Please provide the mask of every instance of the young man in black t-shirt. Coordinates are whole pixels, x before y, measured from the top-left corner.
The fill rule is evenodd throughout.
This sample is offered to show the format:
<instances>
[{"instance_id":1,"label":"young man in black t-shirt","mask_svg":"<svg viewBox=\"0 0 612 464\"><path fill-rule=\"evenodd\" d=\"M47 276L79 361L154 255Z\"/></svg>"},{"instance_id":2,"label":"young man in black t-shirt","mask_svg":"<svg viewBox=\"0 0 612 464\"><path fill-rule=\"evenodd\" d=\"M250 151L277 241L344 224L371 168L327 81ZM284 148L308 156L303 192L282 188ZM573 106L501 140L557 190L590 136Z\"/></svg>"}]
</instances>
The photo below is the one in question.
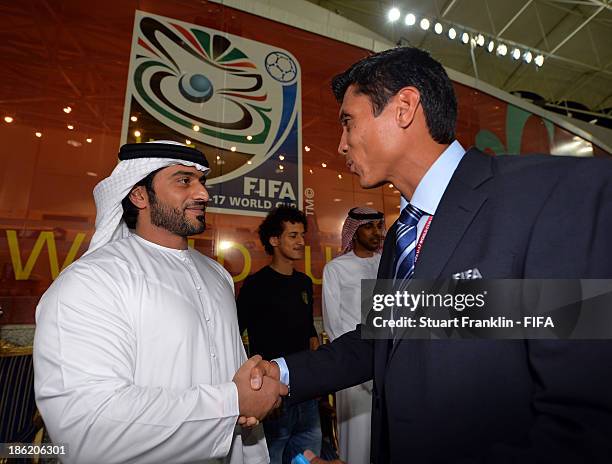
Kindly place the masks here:
<instances>
[{"instance_id":1,"label":"young man in black t-shirt","mask_svg":"<svg viewBox=\"0 0 612 464\"><path fill-rule=\"evenodd\" d=\"M270 212L259 227L259 235L266 252L273 257L271 263L246 279L238 297L238 315L241 334L247 328L251 355L259 354L265 359L272 359L308 349L316 349L319 343L317 333L313 323L313 292L311 278L294 269L294 262L304 257L304 236L307 227L306 216L294 207L280 206ZM278 411L264 421L264 429L272 464L289 464L293 457L307 449L319 454L321 445L321 432L317 400L311 400L296 405L288 406L283 405Z\"/></svg>"}]
</instances>

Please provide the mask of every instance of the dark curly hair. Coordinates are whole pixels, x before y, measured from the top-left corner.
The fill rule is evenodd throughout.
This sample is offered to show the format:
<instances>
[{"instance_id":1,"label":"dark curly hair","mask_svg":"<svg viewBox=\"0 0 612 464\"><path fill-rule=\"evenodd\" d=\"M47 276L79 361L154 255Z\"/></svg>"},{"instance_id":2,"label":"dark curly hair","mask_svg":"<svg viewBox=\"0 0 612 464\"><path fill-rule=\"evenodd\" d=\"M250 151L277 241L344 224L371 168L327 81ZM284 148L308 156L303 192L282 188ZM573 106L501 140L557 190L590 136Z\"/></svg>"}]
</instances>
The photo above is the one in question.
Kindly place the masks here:
<instances>
[{"instance_id":1,"label":"dark curly hair","mask_svg":"<svg viewBox=\"0 0 612 464\"><path fill-rule=\"evenodd\" d=\"M283 233L284 227L284 222L288 222L294 224L299 223L303 224L305 232L307 229L307 222L305 214L294 206L282 205L271 210L259 227L258 230L259 237L268 255L274 255L274 249L270 242L270 238L274 237L278 237Z\"/></svg>"},{"instance_id":2,"label":"dark curly hair","mask_svg":"<svg viewBox=\"0 0 612 464\"><path fill-rule=\"evenodd\" d=\"M331 86L336 99L341 103L349 86L354 84L358 92L369 97L372 103L375 117L381 113L390 99L405 87L411 86L418 89L429 133L436 142L443 144L451 143L455 138L455 130L457 115L457 102L452 84L443 66L425 51L414 47L399 47L371 55L359 61L342 73L333 78Z\"/></svg>"},{"instance_id":3,"label":"dark curly hair","mask_svg":"<svg viewBox=\"0 0 612 464\"><path fill-rule=\"evenodd\" d=\"M148 195L150 199L155 199L155 192L153 188L153 180L155 176L161 169L161 168L152 172L133 186L129 193L122 201L123 215L122 217L129 229L135 229L139 212L139 210L132 202L129 197L132 190L139 186L145 186Z\"/></svg>"}]
</instances>

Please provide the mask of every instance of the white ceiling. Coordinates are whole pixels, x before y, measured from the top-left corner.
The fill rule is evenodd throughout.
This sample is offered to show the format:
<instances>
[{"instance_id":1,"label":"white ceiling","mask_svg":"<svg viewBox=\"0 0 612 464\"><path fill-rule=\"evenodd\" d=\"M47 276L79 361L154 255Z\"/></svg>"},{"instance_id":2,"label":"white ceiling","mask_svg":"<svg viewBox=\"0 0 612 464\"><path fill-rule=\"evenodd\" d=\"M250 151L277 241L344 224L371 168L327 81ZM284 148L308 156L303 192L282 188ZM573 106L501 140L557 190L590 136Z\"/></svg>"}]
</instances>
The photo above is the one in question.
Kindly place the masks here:
<instances>
[{"instance_id":1,"label":"white ceiling","mask_svg":"<svg viewBox=\"0 0 612 464\"><path fill-rule=\"evenodd\" d=\"M364 0L308 0L311 2L357 23L395 43L410 44L427 49L446 66L479 79L508 92L532 92L544 98L548 109L555 109L550 105L564 106L566 101L578 102L586 107L581 111L572 110L573 116L588 120L597 119L597 124L612 128L612 0L406 0L386 1ZM487 51L485 46L472 48L458 39L450 40L446 33L451 24L461 34L464 27L471 35L480 31L488 40L507 41L510 50L517 44L522 50L533 49L541 51L546 59L541 69L521 60L515 61L509 55L501 57ZM388 22L387 11L395 5L402 13L401 19L394 23ZM404 15L412 12L417 18L417 24L411 27L404 25ZM438 20L444 25L444 32L438 36L433 30L433 24ZM426 32L419 27L419 20L425 17L432 23Z\"/></svg>"}]
</instances>

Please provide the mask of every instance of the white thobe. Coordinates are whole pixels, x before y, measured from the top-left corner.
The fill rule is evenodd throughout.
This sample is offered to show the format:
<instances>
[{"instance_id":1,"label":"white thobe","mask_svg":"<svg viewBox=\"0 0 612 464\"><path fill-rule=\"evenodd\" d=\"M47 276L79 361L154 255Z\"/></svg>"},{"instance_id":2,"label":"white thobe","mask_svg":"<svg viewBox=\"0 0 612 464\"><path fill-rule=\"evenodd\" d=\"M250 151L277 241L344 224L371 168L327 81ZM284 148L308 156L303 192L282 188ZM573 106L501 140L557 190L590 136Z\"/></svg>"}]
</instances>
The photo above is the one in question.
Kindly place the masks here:
<instances>
[{"instance_id":1,"label":"white thobe","mask_svg":"<svg viewBox=\"0 0 612 464\"><path fill-rule=\"evenodd\" d=\"M236 425L239 414L238 391L231 379L246 357L239 335L232 278L222 266L192 249L180 250L162 247L134 235L111 243L75 262L58 277L43 296L37 308L34 356L36 401L53 442L67 445L69 455L61 460L67 463L171 463L194 462L244 464L270 462L261 426L248 433Z\"/></svg>"},{"instance_id":2,"label":"white thobe","mask_svg":"<svg viewBox=\"0 0 612 464\"><path fill-rule=\"evenodd\" d=\"M332 260L325 266L323 274L323 317L325 330L332 340L355 328L361 321L361 279L375 279L380 261L380 253L368 258L360 258L351 251ZM368 464L370 460L370 445L371 431L372 381L340 391L336 393L336 408L338 420L339 457L349 464Z\"/></svg>"}]
</instances>

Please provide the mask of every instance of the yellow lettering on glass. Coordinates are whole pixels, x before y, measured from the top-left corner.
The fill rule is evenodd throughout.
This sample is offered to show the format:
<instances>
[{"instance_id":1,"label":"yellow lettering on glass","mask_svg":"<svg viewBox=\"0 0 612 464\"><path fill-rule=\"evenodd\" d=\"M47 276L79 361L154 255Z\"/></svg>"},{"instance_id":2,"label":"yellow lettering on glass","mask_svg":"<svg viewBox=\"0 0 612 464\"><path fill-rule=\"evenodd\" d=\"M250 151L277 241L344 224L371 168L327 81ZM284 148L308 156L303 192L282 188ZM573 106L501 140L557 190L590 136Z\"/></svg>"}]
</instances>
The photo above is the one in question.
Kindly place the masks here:
<instances>
[{"instance_id":1,"label":"yellow lettering on glass","mask_svg":"<svg viewBox=\"0 0 612 464\"><path fill-rule=\"evenodd\" d=\"M68 253L65 258L61 270L59 267L55 238L52 231L44 231L40 233L23 268L17 235L15 230L6 230L8 246L15 277L15 280L28 280L46 241L50 271L53 279L57 278L60 272L74 261L76 255L85 237L86 233L77 233Z\"/></svg>"},{"instance_id":2,"label":"yellow lettering on glass","mask_svg":"<svg viewBox=\"0 0 612 464\"><path fill-rule=\"evenodd\" d=\"M219 247L217 258L217 261L222 265L224 264L225 254L226 251L233 247L239 250L242 255L244 259L244 265L242 271L237 275L232 277L235 283L239 282L243 280L249 275L251 268L251 257L249 252L247 248L243 245L239 243L233 242L227 242L223 248Z\"/></svg>"},{"instance_id":3,"label":"yellow lettering on glass","mask_svg":"<svg viewBox=\"0 0 612 464\"><path fill-rule=\"evenodd\" d=\"M312 269L311 246L305 246L305 272L312 280L315 285L322 285L322 278L318 278L313 275ZM325 254L325 264L332 260L332 254L331 247L327 246L324 248Z\"/></svg>"}]
</instances>

